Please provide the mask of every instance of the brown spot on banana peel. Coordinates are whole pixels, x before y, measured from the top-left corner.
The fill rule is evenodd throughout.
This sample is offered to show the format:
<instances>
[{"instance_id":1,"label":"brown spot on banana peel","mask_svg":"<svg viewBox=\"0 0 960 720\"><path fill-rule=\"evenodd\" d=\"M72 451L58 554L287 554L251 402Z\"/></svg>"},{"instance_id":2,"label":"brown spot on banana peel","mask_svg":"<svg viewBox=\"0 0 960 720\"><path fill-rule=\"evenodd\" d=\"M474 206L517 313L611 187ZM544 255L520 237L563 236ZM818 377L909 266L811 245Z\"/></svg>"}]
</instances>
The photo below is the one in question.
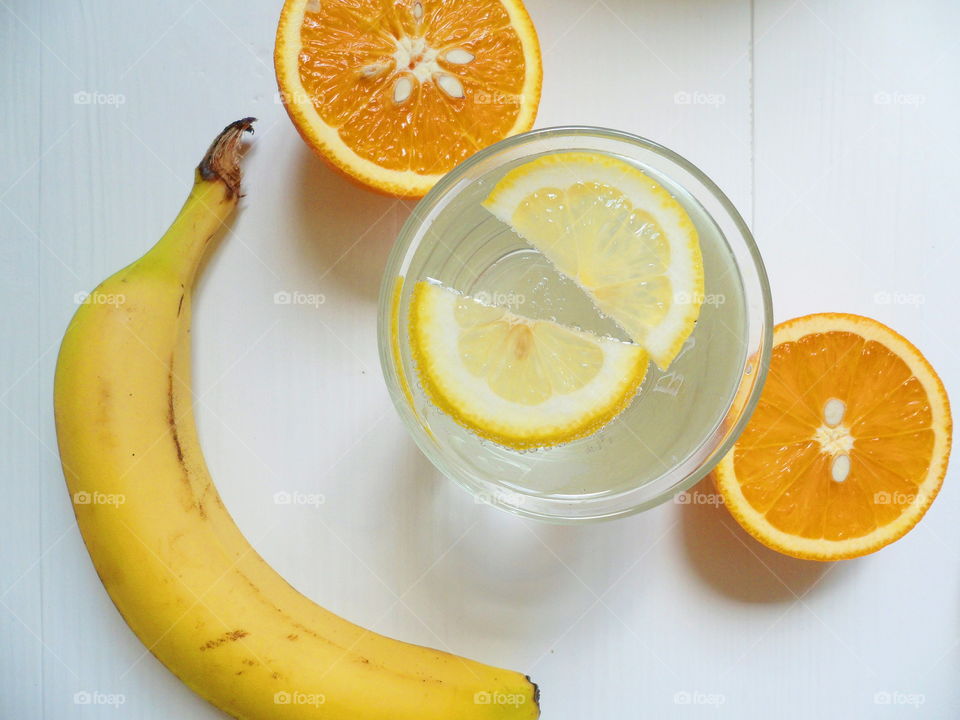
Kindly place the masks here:
<instances>
[{"instance_id":1,"label":"brown spot on banana peel","mask_svg":"<svg viewBox=\"0 0 960 720\"><path fill-rule=\"evenodd\" d=\"M184 481L189 483L189 479L187 476L187 468L184 460L184 456L178 433L175 410L174 387L173 356L172 355L168 365L168 422L175 447L178 460L182 467L184 472Z\"/></svg>"},{"instance_id":2,"label":"brown spot on banana peel","mask_svg":"<svg viewBox=\"0 0 960 720\"><path fill-rule=\"evenodd\" d=\"M310 637L333 648L343 651L345 655L351 655L350 661L366 665L371 665L370 658L351 652L350 647L346 647L335 642L323 635L299 622L292 616L285 612L282 608L270 605L283 619L290 623L293 628ZM234 572L252 589L256 591L253 595L269 606L269 600L260 593L257 585L239 568L235 568ZM405 673L392 669L397 676L413 679L418 679L422 682L427 683L444 684L442 679L431 677L424 677L409 673ZM441 651L436 651L438 659L442 658L457 657ZM384 670L389 669L384 665L376 662L373 666ZM363 629L364 635L375 636L376 634L369 630ZM296 633L286 636L288 640L299 637ZM539 693L536 684L532 683L535 693Z\"/></svg>"},{"instance_id":3,"label":"brown spot on banana peel","mask_svg":"<svg viewBox=\"0 0 960 720\"><path fill-rule=\"evenodd\" d=\"M258 585L252 581L246 573L240 568L234 568L234 572L254 591L254 596L270 608L276 612L295 629L329 646L347 653L350 649L334 642L321 634L297 621L294 617L287 613L281 608L274 605L261 593Z\"/></svg>"},{"instance_id":4,"label":"brown spot on banana peel","mask_svg":"<svg viewBox=\"0 0 960 720\"><path fill-rule=\"evenodd\" d=\"M350 654L349 648L345 648L306 626L296 621L281 608L272 606L275 611L299 631L333 647L341 649ZM413 679L417 679L424 683L444 684L443 679L432 677L426 677L394 671L398 676ZM523 677L529 682L533 692L532 700L537 709L537 718L540 714L539 709L540 690L538 685L527 675ZM368 657L357 655L351 661L366 665L386 669L386 667L378 663L373 665ZM235 572L254 590L258 590L258 586L239 568L235 568ZM241 661L245 666L254 667L260 664L256 661L245 657ZM451 657L448 653L437 651L437 658ZM300 636L295 633L291 633L285 637L291 641ZM261 597L259 591L254 595L264 602L268 602L266 598ZM373 631L365 630L365 634L374 635ZM272 675L276 680L276 672Z\"/></svg>"},{"instance_id":5,"label":"brown spot on banana peel","mask_svg":"<svg viewBox=\"0 0 960 720\"><path fill-rule=\"evenodd\" d=\"M210 640L200 647L200 651L215 649L228 642L234 642L240 640L249 635L247 631L240 629L227 632L217 638Z\"/></svg>"},{"instance_id":6,"label":"brown spot on banana peel","mask_svg":"<svg viewBox=\"0 0 960 720\"><path fill-rule=\"evenodd\" d=\"M183 303L185 295L185 293L181 293L181 294L178 305L177 313L177 317L180 317L182 310Z\"/></svg>"},{"instance_id":7,"label":"brown spot on banana peel","mask_svg":"<svg viewBox=\"0 0 960 720\"><path fill-rule=\"evenodd\" d=\"M229 124L215 139L197 168L197 172L201 178L207 181L221 180L226 185L228 199L239 196L241 180L241 171L239 161L239 153L240 141L245 132L253 133L253 123L257 120L251 116Z\"/></svg>"},{"instance_id":8,"label":"brown spot on banana peel","mask_svg":"<svg viewBox=\"0 0 960 720\"><path fill-rule=\"evenodd\" d=\"M245 574L241 568L234 568L234 572L254 591L254 596L275 611L297 631L331 647L341 651L346 655L351 656L350 661L367 665L371 665L370 659L351 651L350 647L339 644L329 638L302 624L281 608L271 604L268 598L261 594L257 585ZM401 677L441 684L443 681L437 678L425 678L413 674L400 672L393 668L392 672ZM441 651L437 651L437 657L455 657ZM375 636L376 634L369 630L363 629L364 635ZM372 666L387 669L383 664L372 664ZM290 634L286 638L290 640Z\"/></svg>"},{"instance_id":9,"label":"brown spot on banana peel","mask_svg":"<svg viewBox=\"0 0 960 720\"><path fill-rule=\"evenodd\" d=\"M174 365L174 358L172 354L168 366L168 421L178 460L182 470L181 477L192 497L193 491L190 479L190 472L185 460L183 449L179 436L176 419L174 392L174 386L175 374L173 369ZM190 502L196 507L201 518L206 519L207 515L204 503L204 499L208 490L212 488L212 481L207 484L201 497Z\"/></svg>"}]
</instances>

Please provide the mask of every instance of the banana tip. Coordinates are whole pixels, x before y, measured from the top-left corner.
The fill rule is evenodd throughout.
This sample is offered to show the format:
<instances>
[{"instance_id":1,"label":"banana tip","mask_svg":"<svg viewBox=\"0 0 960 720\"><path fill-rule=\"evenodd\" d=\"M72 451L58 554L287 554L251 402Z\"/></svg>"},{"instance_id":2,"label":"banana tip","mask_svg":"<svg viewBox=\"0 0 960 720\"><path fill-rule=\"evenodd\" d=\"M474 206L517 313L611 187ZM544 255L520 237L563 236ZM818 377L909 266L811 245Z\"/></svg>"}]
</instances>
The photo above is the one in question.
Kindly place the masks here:
<instances>
[{"instance_id":1,"label":"banana tip","mask_svg":"<svg viewBox=\"0 0 960 720\"><path fill-rule=\"evenodd\" d=\"M539 685L531 679L529 675L524 675L525 679L530 683L533 689L533 703L537 708L539 717L540 694L541 696Z\"/></svg>"}]
</instances>

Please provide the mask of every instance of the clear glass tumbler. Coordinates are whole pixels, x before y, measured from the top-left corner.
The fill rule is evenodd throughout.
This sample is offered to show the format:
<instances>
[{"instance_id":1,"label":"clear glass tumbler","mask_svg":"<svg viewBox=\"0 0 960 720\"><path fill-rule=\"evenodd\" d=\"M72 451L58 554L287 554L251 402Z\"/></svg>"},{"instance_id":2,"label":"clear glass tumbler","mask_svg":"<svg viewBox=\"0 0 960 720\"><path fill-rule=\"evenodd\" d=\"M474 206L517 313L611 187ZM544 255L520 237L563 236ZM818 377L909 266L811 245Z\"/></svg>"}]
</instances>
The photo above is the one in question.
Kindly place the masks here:
<instances>
[{"instance_id":1,"label":"clear glass tumbler","mask_svg":"<svg viewBox=\"0 0 960 720\"><path fill-rule=\"evenodd\" d=\"M647 509L690 487L707 474L736 441L757 401L769 365L772 331L771 299L764 266L750 232L731 202L707 176L685 159L658 144L627 133L592 127L560 127L532 131L506 139L480 152L449 173L420 201L403 227L388 260L381 291L378 324L380 360L390 395L416 443L439 470L471 491L477 499L522 515L561 523L618 517ZM472 296L498 300L497 304L523 303L523 314L584 326L588 321L581 306L558 307L570 284L541 255L480 205L506 171L545 153L583 151L608 154L634 165L659 182L683 205L698 230L703 258L705 290L697 325L680 354L665 372L652 365L631 406L592 436L554 447L519 452L480 438L433 405L420 386L408 336L408 312L414 283L430 278ZM618 335L618 328L611 322L608 334Z\"/></svg>"}]
</instances>

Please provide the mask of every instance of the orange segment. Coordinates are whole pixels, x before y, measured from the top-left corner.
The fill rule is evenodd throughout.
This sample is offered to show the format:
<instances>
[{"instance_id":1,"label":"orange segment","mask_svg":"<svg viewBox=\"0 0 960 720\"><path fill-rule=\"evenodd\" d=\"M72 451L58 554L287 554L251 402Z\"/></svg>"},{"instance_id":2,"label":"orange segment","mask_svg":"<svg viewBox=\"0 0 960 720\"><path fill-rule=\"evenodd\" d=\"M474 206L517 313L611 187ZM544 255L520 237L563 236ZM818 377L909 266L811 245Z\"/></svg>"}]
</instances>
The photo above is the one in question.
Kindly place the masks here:
<instances>
[{"instance_id":1,"label":"orange segment","mask_svg":"<svg viewBox=\"0 0 960 720\"><path fill-rule=\"evenodd\" d=\"M286 0L278 29L275 62L281 95L295 125L308 144L340 170L375 189L398 195L422 196L441 176L478 150L509 135L531 128L539 100L542 73L536 32L520 0L472 0L468 2L446 2L442 0Z\"/></svg>"},{"instance_id":2,"label":"orange segment","mask_svg":"<svg viewBox=\"0 0 960 720\"><path fill-rule=\"evenodd\" d=\"M823 560L849 558L872 552L902 536L917 523L935 497L945 475L951 442L952 424L947 395L936 373L918 350L894 331L869 318L842 314L820 314L799 318L776 326L769 375L757 408L733 450L717 465L716 476L727 506L742 526L767 546L796 557Z\"/></svg>"}]
</instances>

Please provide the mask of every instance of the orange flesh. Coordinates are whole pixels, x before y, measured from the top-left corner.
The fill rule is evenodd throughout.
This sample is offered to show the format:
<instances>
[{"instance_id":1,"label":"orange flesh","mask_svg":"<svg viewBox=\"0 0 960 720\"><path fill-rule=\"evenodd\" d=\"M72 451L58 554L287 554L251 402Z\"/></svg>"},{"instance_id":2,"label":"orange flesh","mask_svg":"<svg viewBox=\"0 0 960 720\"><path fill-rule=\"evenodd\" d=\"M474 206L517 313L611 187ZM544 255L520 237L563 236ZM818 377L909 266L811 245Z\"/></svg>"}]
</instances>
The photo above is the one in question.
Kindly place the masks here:
<instances>
[{"instance_id":1,"label":"orange flesh","mask_svg":"<svg viewBox=\"0 0 960 720\"><path fill-rule=\"evenodd\" d=\"M801 537L841 540L863 536L896 519L911 504L927 474L933 454L932 410L925 390L903 360L881 344L844 330L813 334L774 346L768 378L755 413L737 444L734 459L736 476L745 480L741 485L745 499L777 529ZM840 399L846 407L838 434L848 430L854 444L848 453L828 451L815 436L819 428L826 428L823 409L830 398ZM849 454L850 469L845 481L835 482L830 471L836 454Z\"/></svg>"},{"instance_id":2,"label":"orange flesh","mask_svg":"<svg viewBox=\"0 0 960 720\"><path fill-rule=\"evenodd\" d=\"M454 3L421 0L422 17L418 21L414 13L415 0L341 0L337 2L320 2L314 12L308 8L301 29L302 49L299 56L300 78L319 115L358 155L388 169L429 174L445 172L480 149L507 135L517 119L525 77L525 62L520 38L511 26L509 15L499 0L474 0ZM400 74L394 74L398 39L423 37L427 47L440 52L436 59L442 71L459 79L465 97L455 98L442 91L430 77L418 82L411 73L421 56L414 56ZM400 76L413 80L412 94L403 103L394 103L394 85ZM475 57L466 64L452 64L443 59L448 51L461 48ZM382 63L383 69L373 76L364 76L362 69Z\"/></svg>"}]
</instances>

